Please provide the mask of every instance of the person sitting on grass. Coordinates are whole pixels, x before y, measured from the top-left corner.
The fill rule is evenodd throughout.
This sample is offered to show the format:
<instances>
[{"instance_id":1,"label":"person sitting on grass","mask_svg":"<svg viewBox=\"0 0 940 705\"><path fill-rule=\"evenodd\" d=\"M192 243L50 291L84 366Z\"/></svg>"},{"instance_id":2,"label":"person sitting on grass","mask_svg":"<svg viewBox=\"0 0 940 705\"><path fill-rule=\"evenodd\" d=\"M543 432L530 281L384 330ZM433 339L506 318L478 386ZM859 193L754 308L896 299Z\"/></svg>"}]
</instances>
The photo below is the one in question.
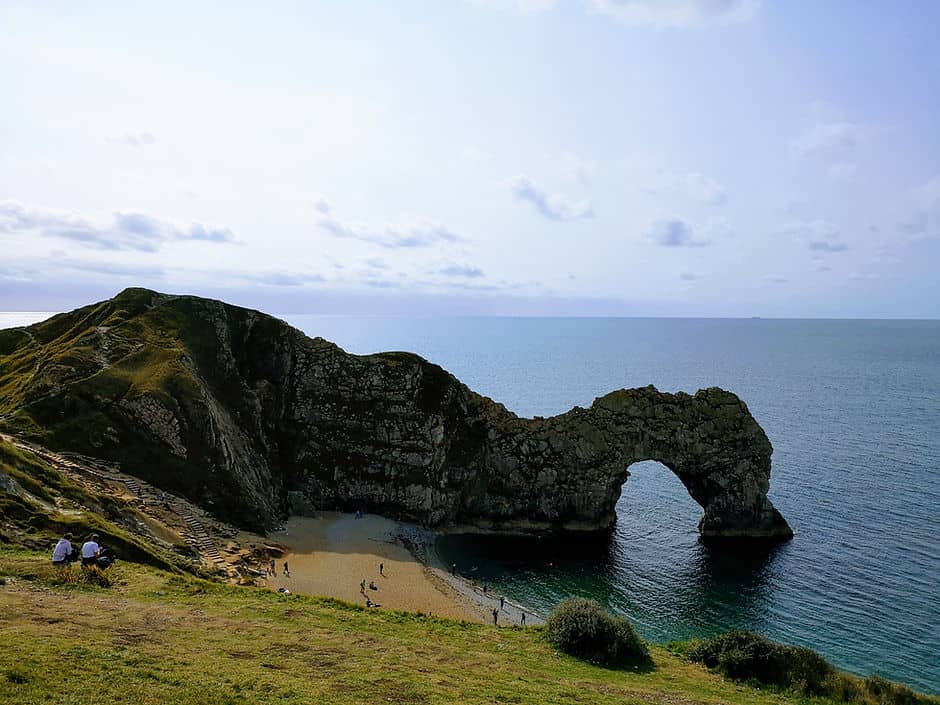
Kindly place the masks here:
<instances>
[{"instance_id":1,"label":"person sitting on grass","mask_svg":"<svg viewBox=\"0 0 940 705\"><path fill-rule=\"evenodd\" d=\"M100 553L100 547L98 543L99 537L97 534L92 534L83 544L81 550L81 563L82 567L87 567L96 564Z\"/></svg>"},{"instance_id":2,"label":"person sitting on grass","mask_svg":"<svg viewBox=\"0 0 940 705\"><path fill-rule=\"evenodd\" d=\"M72 533L66 533L57 543L53 550L52 559L53 566L62 567L76 561L79 556L79 549L72 546L71 542L74 537Z\"/></svg>"},{"instance_id":3,"label":"person sitting on grass","mask_svg":"<svg viewBox=\"0 0 940 705\"><path fill-rule=\"evenodd\" d=\"M83 545L81 551L81 563L83 568L95 566L100 570L104 570L110 567L116 559L114 553L108 549L101 547L98 542L100 537L96 534L92 534L89 538Z\"/></svg>"}]
</instances>

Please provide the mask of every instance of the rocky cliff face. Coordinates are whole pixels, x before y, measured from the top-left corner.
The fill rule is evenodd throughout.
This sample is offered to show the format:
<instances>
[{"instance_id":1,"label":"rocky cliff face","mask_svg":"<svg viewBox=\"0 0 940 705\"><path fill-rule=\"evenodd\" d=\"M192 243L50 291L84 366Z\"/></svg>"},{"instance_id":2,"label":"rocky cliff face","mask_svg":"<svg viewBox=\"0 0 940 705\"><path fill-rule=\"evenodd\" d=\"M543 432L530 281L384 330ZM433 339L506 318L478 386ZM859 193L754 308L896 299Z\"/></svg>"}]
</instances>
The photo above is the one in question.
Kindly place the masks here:
<instances>
[{"instance_id":1,"label":"rocky cliff face","mask_svg":"<svg viewBox=\"0 0 940 705\"><path fill-rule=\"evenodd\" d=\"M711 388L692 395L660 393L652 387L617 391L554 418L523 419L473 391L439 367L407 352L355 356L320 338L311 339L271 316L209 300L130 289L112 299L28 328L0 331L0 404L0 425L58 447L120 462L124 470L208 506L220 516L255 529L270 526L287 513L289 493L316 508L365 509L439 526L460 525L501 530L594 529L610 526L629 464L651 458L672 469L704 510L699 529L704 537L791 537L792 531L768 499L772 445L743 402L730 392Z\"/></svg>"}]
</instances>

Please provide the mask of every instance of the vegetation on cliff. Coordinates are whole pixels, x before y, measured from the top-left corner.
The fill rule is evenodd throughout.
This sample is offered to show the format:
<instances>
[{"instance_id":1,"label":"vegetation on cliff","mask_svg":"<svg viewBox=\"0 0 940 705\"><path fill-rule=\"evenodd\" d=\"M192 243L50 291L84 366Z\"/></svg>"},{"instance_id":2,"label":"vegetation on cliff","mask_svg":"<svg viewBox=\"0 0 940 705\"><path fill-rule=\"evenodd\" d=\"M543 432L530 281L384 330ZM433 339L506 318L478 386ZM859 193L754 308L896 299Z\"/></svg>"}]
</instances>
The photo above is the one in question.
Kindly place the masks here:
<instances>
[{"instance_id":1,"label":"vegetation on cliff","mask_svg":"<svg viewBox=\"0 0 940 705\"><path fill-rule=\"evenodd\" d=\"M123 558L173 571L201 572L192 561L184 560L185 546L177 547L179 552L168 551L142 537L135 530L142 517L130 506L107 494L97 492L66 477L36 455L20 449L0 437L0 544L48 550L65 532L71 532L79 539L93 532L101 536L102 542Z\"/></svg>"},{"instance_id":2,"label":"vegetation on cliff","mask_svg":"<svg viewBox=\"0 0 940 705\"><path fill-rule=\"evenodd\" d=\"M627 619L607 613L596 601L583 598L569 598L560 603L549 616L546 622L546 631L550 642L566 653L606 666L644 668L651 664L648 648Z\"/></svg>"}]
</instances>

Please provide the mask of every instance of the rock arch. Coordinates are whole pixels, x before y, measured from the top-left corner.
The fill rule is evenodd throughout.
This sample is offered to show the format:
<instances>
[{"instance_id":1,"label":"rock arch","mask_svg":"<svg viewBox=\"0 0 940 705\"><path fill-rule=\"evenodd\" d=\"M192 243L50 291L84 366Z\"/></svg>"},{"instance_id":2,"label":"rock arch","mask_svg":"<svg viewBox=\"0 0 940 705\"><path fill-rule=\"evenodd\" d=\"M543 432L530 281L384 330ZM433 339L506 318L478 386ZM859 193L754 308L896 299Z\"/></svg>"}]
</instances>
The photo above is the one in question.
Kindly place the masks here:
<instances>
[{"instance_id":1,"label":"rock arch","mask_svg":"<svg viewBox=\"0 0 940 705\"><path fill-rule=\"evenodd\" d=\"M615 521L614 509L633 463L648 460L657 461L673 472L704 511L698 527L703 537L748 537L789 538L793 531L768 499L772 445L743 402L732 393L714 387L692 395L662 393L651 387L615 391L596 400L589 409L576 408L555 418L511 421L490 442L489 454L493 484L489 490L499 498L530 496L531 500L519 514L565 528L586 529L603 528Z\"/></svg>"}]
</instances>

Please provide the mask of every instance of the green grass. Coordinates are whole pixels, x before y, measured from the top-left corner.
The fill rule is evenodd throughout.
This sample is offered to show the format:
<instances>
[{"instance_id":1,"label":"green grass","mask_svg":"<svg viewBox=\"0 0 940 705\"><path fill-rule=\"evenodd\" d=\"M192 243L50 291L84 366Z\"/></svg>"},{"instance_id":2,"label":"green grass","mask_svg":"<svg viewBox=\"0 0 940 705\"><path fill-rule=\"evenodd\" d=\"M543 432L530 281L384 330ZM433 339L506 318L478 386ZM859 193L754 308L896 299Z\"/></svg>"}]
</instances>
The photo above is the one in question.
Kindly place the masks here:
<instances>
[{"instance_id":1,"label":"green grass","mask_svg":"<svg viewBox=\"0 0 940 705\"><path fill-rule=\"evenodd\" d=\"M200 703L634 703L755 705L790 702L783 696L731 683L663 650L654 648L655 670L644 673L599 668L556 652L538 629L498 628L399 612L370 610L334 600L273 593L262 589L227 586L120 562L114 569L111 589L59 582L45 555L0 549L0 575L13 576L0 591L0 703Z\"/></svg>"},{"instance_id":2,"label":"green grass","mask_svg":"<svg viewBox=\"0 0 940 705\"><path fill-rule=\"evenodd\" d=\"M125 558L173 571L197 569L178 556L144 540L123 525L136 523L136 517L130 508L109 495L96 493L76 483L33 454L0 439L0 480L4 476L16 482L22 492L13 493L0 490L0 545L6 543L29 547L52 546L65 532L72 532L78 541L91 533L98 533L105 544Z\"/></svg>"},{"instance_id":3,"label":"green grass","mask_svg":"<svg viewBox=\"0 0 940 705\"><path fill-rule=\"evenodd\" d=\"M652 647L653 669L645 672L601 668L557 652L540 629L499 628L394 611L372 610L331 599L279 594L261 589L229 586L120 562L111 571L112 587L106 588L60 580L44 555L0 548L0 576L10 576L0 588L0 703L34 704L45 703L221 704L290 703L565 703L604 704L622 703L759 705L836 702L829 700L794 696L729 681L659 647Z\"/></svg>"}]
</instances>

